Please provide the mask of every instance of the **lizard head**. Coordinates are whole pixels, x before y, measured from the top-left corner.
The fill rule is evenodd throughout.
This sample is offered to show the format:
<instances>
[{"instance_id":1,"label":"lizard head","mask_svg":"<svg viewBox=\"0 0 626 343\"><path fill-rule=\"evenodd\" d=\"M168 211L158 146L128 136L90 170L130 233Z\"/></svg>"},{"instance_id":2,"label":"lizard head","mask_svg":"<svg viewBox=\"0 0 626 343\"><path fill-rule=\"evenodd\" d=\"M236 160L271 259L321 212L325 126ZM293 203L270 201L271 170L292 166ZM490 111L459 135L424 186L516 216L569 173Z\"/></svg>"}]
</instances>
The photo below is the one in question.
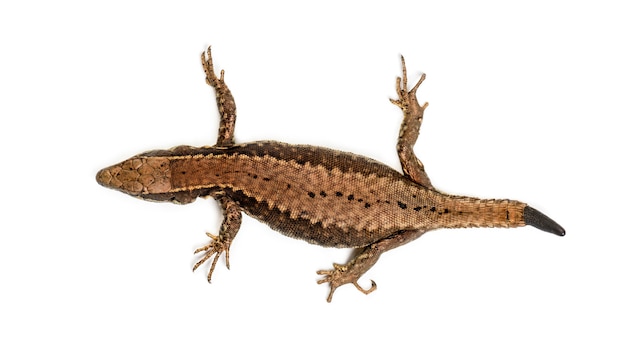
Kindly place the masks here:
<instances>
[{"instance_id":1,"label":"lizard head","mask_svg":"<svg viewBox=\"0 0 626 343\"><path fill-rule=\"evenodd\" d=\"M146 199L157 200L162 200L151 195L168 193L171 188L171 177L170 162L168 158L164 157L154 157L138 155L118 164L100 170L96 175L96 179L99 184L105 187L114 189L128 194Z\"/></svg>"}]
</instances>

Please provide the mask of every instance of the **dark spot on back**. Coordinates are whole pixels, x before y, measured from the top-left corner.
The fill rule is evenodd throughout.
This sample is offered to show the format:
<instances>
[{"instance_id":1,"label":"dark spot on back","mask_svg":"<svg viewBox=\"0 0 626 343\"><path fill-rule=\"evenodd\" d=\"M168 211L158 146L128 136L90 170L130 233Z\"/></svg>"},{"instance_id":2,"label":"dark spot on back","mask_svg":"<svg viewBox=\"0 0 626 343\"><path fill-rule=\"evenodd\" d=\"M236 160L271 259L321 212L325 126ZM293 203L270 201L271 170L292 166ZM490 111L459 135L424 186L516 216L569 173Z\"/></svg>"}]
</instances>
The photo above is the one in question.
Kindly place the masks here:
<instances>
[{"instance_id":1,"label":"dark spot on back","mask_svg":"<svg viewBox=\"0 0 626 343\"><path fill-rule=\"evenodd\" d=\"M431 207L430 211L433 212L437 211L436 210L436 208L435 207Z\"/></svg>"},{"instance_id":2,"label":"dark spot on back","mask_svg":"<svg viewBox=\"0 0 626 343\"><path fill-rule=\"evenodd\" d=\"M264 177L263 180L266 181L270 181L270 178Z\"/></svg>"},{"instance_id":3,"label":"dark spot on back","mask_svg":"<svg viewBox=\"0 0 626 343\"><path fill-rule=\"evenodd\" d=\"M365 208L369 208L371 205L369 203L365 203L365 206L364 204Z\"/></svg>"},{"instance_id":4,"label":"dark spot on back","mask_svg":"<svg viewBox=\"0 0 626 343\"><path fill-rule=\"evenodd\" d=\"M350 194L351 195L348 195L347 199L351 201L352 200L354 200L354 195Z\"/></svg>"},{"instance_id":5,"label":"dark spot on back","mask_svg":"<svg viewBox=\"0 0 626 343\"><path fill-rule=\"evenodd\" d=\"M315 193L311 192L308 192L308 196L312 198L316 197L315 196Z\"/></svg>"},{"instance_id":6,"label":"dark spot on back","mask_svg":"<svg viewBox=\"0 0 626 343\"><path fill-rule=\"evenodd\" d=\"M418 211L419 211L423 208L419 206L418 206L414 208L413 209L413 210Z\"/></svg>"},{"instance_id":7,"label":"dark spot on back","mask_svg":"<svg viewBox=\"0 0 626 343\"><path fill-rule=\"evenodd\" d=\"M407 205L406 204L399 201L397 203L400 208L402 209L406 209L407 207Z\"/></svg>"},{"instance_id":8,"label":"dark spot on back","mask_svg":"<svg viewBox=\"0 0 626 343\"><path fill-rule=\"evenodd\" d=\"M339 192L337 192L335 193L337 197L339 197L343 196L343 193Z\"/></svg>"},{"instance_id":9,"label":"dark spot on back","mask_svg":"<svg viewBox=\"0 0 626 343\"><path fill-rule=\"evenodd\" d=\"M327 193L323 191L322 190L319 194L321 195L319 196L326 197L327 195Z\"/></svg>"}]
</instances>

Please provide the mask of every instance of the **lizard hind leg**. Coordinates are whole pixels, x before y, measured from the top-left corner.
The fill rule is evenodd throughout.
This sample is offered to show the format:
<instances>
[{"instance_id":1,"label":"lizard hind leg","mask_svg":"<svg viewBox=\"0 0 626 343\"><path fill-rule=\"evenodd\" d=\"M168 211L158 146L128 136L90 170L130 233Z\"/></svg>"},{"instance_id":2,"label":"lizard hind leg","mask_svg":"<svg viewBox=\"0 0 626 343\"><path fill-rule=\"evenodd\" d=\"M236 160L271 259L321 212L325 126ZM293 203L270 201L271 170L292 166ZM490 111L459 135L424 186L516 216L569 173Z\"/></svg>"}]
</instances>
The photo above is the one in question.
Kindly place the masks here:
<instances>
[{"instance_id":1,"label":"lizard hind leg","mask_svg":"<svg viewBox=\"0 0 626 343\"><path fill-rule=\"evenodd\" d=\"M333 269L316 271L318 275L322 275L325 277L317 281L318 284L329 283L330 291L326 301L331 303L334 292L337 288L345 284L352 284L360 291L366 295L376 290L377 286L375 282L371 279L371 287L367 289L362 288L357 282L359 278L373 266L384 252L405 244L421 236L426 231L422 230L402 230L367 246L356 256L343 266L337 263L333 264Z\"/></svg>"},{"instance_id":2,"label":"lizard hind leg","mask_svg":"<svg viewBox=\"0 0 626 343\"><path fill-rule=\"evenodd\" d=\"M220 116L220 124L218 133L217 146L228 146L234 144L234 131L236 119L236 107L234 98L224 80L224 70L221 70L219 79L215 73L212 59L211 48L210 46L206 52L201 54L201 61L206 77L206 83L214 88L216 95L216 99Z\"/></svg>"},{"instance_id":3,"label":"lizard hind leg","mask_svg":"<svg viewBox=\"0 0 626 343\"><path fill-rule=\"evenodd\" d=\"M418 82L412 89L408 90L407 74L404 57L401 57L402 65L402 77L396 78L396 91L399 99L390 99L391 102L399 107L403 112L403 121L401 125L397 145L397 150L404 174L415 182L429 189L434 189L425 171L422 163L416 156L413 149L418 137L424 111L428 105L427 101L421 106L416 97L416 91L425 79L425 74L422 74Z\"/></svg>"}]
</instances>

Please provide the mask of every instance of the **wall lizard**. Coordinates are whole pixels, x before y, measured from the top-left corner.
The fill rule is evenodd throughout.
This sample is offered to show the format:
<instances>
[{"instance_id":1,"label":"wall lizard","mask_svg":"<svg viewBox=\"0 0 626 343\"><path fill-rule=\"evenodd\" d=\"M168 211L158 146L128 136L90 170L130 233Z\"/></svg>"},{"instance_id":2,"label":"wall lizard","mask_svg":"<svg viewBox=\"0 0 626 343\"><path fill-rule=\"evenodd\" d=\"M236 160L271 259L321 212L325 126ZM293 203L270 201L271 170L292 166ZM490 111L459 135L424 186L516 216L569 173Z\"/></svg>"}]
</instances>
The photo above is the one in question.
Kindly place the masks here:
<instances>
[{"instance_id":1,"label":"wall lizard","mask_svg":"<svg viewBox=\"0 0 626 343\"><path fill-rule=\"evenodd\" d=\"M561 226L537 210L521 202L510 200L482 199L445 194L434 188L422 164L413 151L427 103L420 105L415 93L425 78L424 73L413 88L408 89L405 61L402 56L402 76L396 79L397 99L389 99L404 112L397 147L403 174L373 159L327 148L270 141L234 143L236 108L234 99L224 80L224 70L216 77L210 47L200 56L208 84L214 88L220 116L220 123L216 145L202 147L180 146L167 150L149 151L99 171L96 177L98 183L142 199L187 204L199 197L214 197L223 209L223 221L217 236L207 233L212 240L194 253L205 253L192 269L213 258L207 277L209 283L218 259L223 252L229 269L229 248L241 225L242 212L265 223L284 235L327 247L360 249L357 255L346 264L333 264L333 269L317 271L323 278L317 282L331 285L327 301L331 301L337 287L350 283L366 295L377 288L372 280L370 288L364 289L356 281L371 268L384 252L412 241L428 231L440 228L491 227L509 228L529 225L563 237L566 233Z\"/></svg>"}]
</instances>

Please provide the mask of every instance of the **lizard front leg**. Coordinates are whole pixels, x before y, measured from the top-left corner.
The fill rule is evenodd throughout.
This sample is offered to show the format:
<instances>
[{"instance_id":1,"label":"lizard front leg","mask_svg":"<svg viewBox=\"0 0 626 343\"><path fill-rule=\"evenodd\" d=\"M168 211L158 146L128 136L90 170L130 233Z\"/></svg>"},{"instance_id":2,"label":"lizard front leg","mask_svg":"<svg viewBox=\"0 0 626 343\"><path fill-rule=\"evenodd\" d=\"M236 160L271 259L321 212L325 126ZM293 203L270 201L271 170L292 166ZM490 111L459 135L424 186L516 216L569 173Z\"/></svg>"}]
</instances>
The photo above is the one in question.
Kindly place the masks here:
<instances>
[{"instance_id":1,"label":"lizard front leg","mask_svg":"<svg viewBox=\"0 0 626 343\"><path fill-rule=\"evenodd\" d=\"M362 288L357 282L359 278L377 262L382 253L405 244L421 236L426 231L422 230L404 230L396 232L392 235L367 246L354 258L344 265L337 264L333 264L334 269L328 270L321 270L316 273L319 275L324 275L324 279L318 280L318 284L329 283L330 287L330 292L327 298L327 302L331 302L335 289L345 284L351 283L360 291L365 294L369 294L377 288L376 283L371 279L371 287L367 289Z\"/></svg>"},{"instance_id":2,"label":"lizard front leg","mask_svg":"<svg viewBox=\"0 0 626 343\"><path fill-rule=\"evenodd\" d=\"M210 194L217 200L222 209L224 217L218 237L207 232L206 235L212 239L210 243L198 249L193 253L205 252L204 256L193 266L193 272L201 265L214 255L207 277L207 281L210 282L215 267L219 257L223 253L225 253L226 265L228 269L230 268L229 257L229 252L230 246L241 225L242 217L241 210L234 200L233 200L222 193ZM234 144L234 132L236 117L236 107L234 99L229 89L224 80L224 70L221 70L219 79L215 74L210 46L205 53L201 53L201 61L206 77L205 79L207 84L213 87L216 93L216 99L220 116L220 124L216 146L229 146Z\"/></svg>"},{"instance_id":3,"label":"lizard front leg","mask_svg":"<svg viewBox=\"0 0 626 343\"><path fill-rule=\"evenodd\" d=\"M224 217L218 237L207 232L206 234L213 240L210 243L200 248L196 249L194 253L205 252L204 256L193 266L193 272L201 265L214 255L212 263L206 280L210 282L215 267L219 257L223 252L225 253L226 265L228 269L230 268L229 259L229 252L230 246L238 231L241 225L242 219L241 210L234 200L223 194L213 195L221 206L223 211Z\"/></svg>"},{"instance_id":4,"label":"lizard front leg","mask_svg":"<svg viewBox=\"0 0 626 343\"><path fill-rule=\"evenodd\" d=\"M218 108L220 115L220 124L218 133L217 146L228 146L234 144L234 132L236 117L236 107L234 99L228 87L224 81L224 70L221 70L219 78L215 75L211 52L211 47L209 47L206 52L201 54L201 60L206 76L206 83L213 87L215 89Z\"/></svg>"},{"instance_id":5,"label":"lizard front leg","mask_svg":"<svg viewBox=\"0 0 626 343\"><path fill-rule=\"evenodd\" d=\"M416 156L413 149L418 137L424 111L428 105L427 101L421 106L416 97L416 91L425 79L425 74L422 74L417 84L410 90L408 90L408 85L406 69L404 57L401 57L402 65L402 77L396 78L396 91L398 95L398 100L390 99L391 102L401 108L403 112L403 121L401 125L397 145L397 150L404 174L415 182L430 189L434 189L425 171L422 163Z\"/></svg>"}]
</instances>

